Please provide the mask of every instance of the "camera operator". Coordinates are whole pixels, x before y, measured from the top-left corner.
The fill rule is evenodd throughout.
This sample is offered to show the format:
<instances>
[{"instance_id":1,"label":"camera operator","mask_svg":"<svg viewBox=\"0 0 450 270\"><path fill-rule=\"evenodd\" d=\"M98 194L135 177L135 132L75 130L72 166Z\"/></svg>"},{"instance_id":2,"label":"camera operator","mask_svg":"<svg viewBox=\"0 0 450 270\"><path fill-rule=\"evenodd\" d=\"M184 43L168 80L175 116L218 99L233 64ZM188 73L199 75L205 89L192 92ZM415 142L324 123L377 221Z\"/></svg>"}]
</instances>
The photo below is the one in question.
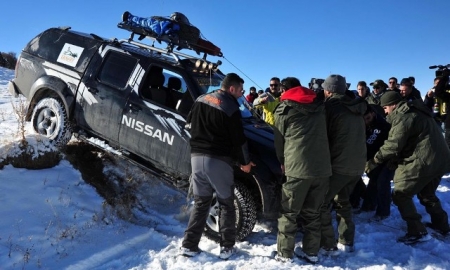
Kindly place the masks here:
<instances>
[{"instance_id":1,"label":"camera operator","mask_svg":"<svg viewBox=\"0 0 450 270\"><path fill-rule=\"evenodd\" d=\"M438 83L440 79L440 78L436 77L434 80L434 86L429 90L425 96L424 100L424 104L433 112L433 117L436 121L441 128L446 116L446 103L442 101L442 99L438 97L435 96L435 88Z\"/></svg>"},{"instance_id":2,"label":"camera operator","mask_svg":"<svg viewBox=\"0 0 450 270\"><path fill-rule=\"evenodd\" d=\"M443 103L444 101L446 105L445 111L448 111L448 107L450 102L450 92L449 94L450 88L449 83L450 69L449 71L447 66L442 69L441 67L437 72L436 70L436 77L439 78L439 82L436 84L435 89L435 97L442 99ZM450 149L450 117L446 117L444 121L445 129L445 139Z\"/></svg>"}]
</instances>

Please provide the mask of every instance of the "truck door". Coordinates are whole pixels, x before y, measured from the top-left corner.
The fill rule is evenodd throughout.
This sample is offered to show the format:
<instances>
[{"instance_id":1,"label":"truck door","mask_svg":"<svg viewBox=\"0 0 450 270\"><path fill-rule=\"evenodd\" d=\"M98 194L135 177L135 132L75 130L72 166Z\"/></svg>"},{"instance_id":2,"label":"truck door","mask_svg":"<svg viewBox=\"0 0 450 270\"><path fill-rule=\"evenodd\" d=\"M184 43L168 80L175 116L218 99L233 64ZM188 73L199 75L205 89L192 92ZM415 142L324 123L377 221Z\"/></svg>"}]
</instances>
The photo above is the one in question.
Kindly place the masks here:
<instances>
[{"instance_id":1,"label":"truck door","mask_svg":"<svg viewBox=\"0 0 450 270\"><path fill-rule=\"evenodd\" d=\"M79 97L82 110L76 117L80 126L104 139L117 144L118 140L121 119L126 102L132 88L129 83L137 66L138 60L130 55L117 50L108 50L102 58L103 60L99 69L86 76L80 86L81 97Z\"/></svg>"},{"instance_id":2,"label":"truck door","mask_svg":"<svg viewBox=\"0 0 450 270\"><path fill-rule=\"evenodd\" d=\"M134 89L129 97L127 105L122 118L119 140L122 147L150 161L159 168L174 175L178 175L183 178L189 177L191 169L190 162L190 148L189 144L190 134L185 128L186 120L174 107L178 100L168 101L163 101L164 94L157 95L156 91L172 91L181 89L169 89L169 82L170 76L164 71L164 76L154 80L149 78L151 72L148 72L140 89ZM154 91L152 96L143 93L153 87L160 87ZM179 98L182 93L179 96L175 95L166 96L165 98ZM158 86L151 82L159 81ZM163 75L162 70L159 76Z\"/></svg>"}]
</instances>

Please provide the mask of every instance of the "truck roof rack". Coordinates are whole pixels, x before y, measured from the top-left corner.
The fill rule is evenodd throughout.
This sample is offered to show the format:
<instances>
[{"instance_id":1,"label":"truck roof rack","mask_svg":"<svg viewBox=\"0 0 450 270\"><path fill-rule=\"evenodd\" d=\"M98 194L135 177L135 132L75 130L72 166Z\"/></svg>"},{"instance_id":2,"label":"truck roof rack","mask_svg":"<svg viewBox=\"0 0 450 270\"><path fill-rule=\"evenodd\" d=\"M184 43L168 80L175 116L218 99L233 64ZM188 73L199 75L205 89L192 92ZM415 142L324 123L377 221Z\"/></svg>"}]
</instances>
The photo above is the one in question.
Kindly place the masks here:
<instances>
[{"instance_id":1,"label":"truck roof rack","mask_svg":"<svg viewBox=\"0 0 450 270\"><path fill-rule=\"evenodd\" d=\"M131 32L129 40L134 40L136 34L139 34L138 40L140 41L146 38L153 40L153 44L156 41L161 44L163 42L167 44L167 50L170 51L185 49L191 50L195 52L199 55L203 52L203 59L207 59L206 58L208 54L223 57L223 55L221 52L217 54L208 53L207 48L202 46L198 44L192 44L185 40L182 40L175 36L167 35L160 35L158 36L150 30L145 29L145 28L128 23L124 22L120 22L117 27Z\"/></svg>"},{"instance_id":2,"label":"truck roof rack","mask_svg":"<svg viewBox=\"0 0 450 270\"><path fill-rule=\"evenodd\" d=\"M175 44L166 38L163 39L154 37L143 33L137 33L134 31L128 30L132 32L128 39L121 39L117 41L120 43L128 43L147 50L167 55L173 57L176 62L180 63L184 59L188 59L192 62L197 66L200 67L212 69L216 69L216 68L223 63L219 60L216 63L206 60L207 53L204 53L203 57L199 57L191 55L174 50ZM139 34L141 36L137 39L142 41L145 37L153 41L151 45L138 41L134 41L135 34ZM164 42L168 44L167 48L155 47L155 42L159 43ZM143 28L142 31L146 31Z\"/></svg>"}]
</instances>

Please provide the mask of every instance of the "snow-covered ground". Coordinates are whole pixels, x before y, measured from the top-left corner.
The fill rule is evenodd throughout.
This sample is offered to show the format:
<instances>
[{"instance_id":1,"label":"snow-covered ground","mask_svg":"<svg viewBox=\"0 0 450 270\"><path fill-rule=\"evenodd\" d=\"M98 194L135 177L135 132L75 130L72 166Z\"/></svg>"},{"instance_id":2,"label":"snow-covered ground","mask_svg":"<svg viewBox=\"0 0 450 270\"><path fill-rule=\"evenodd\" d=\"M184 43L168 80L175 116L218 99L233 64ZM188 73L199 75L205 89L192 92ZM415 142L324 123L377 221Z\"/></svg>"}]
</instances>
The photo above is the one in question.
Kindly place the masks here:
<instances>
[{"instance_id":1,"label":"snow-covered ground","mask_svg":"<svg viewBox=\"0 0 450 270\"><path fill-rule=\"evenodd\" d=\"M367 213L356 216L356 252L349 254L342 254L337 257L321 257L319 265L311 265L297 259L292 263L280 263L270 257L272 251L276 250L276 222L264 220L258 222L253 232L245 241L237 243L240 252L232 259L224 262L217 257L219 249L215 242L203 238L199 246L204 252L196 258L176 257L188 219L186 209L188 205L184 194L142 171L123 161L117 162L115 166L108 165L104 168L120 174L130 174L137 187L141 209L131 209L134 223L117 217L117 210L105 204L105 199L98 194L95 188L85 182L80 171L74 168L68 160L63 159L58 165L50 169L34 170L15 168L10 165L5 166L0 172L0 269L215 269L432 269L450 269L450 241L433 239L415 246L407 246L396 242L396 238L405 233L405 226L395 206L391 205L391 216L381 223L367 221L374 213ZM6 146L17 137L18 123L12 106L18 102L8 94L7 83L14 75L13 71L0 68L0 158L5 155ZM445 211L450 212L450 179L445 176L437 190ZM416 199L417 209L423 216L423 221L429 221L429 217Z\"/></svg>"}]
</instances>

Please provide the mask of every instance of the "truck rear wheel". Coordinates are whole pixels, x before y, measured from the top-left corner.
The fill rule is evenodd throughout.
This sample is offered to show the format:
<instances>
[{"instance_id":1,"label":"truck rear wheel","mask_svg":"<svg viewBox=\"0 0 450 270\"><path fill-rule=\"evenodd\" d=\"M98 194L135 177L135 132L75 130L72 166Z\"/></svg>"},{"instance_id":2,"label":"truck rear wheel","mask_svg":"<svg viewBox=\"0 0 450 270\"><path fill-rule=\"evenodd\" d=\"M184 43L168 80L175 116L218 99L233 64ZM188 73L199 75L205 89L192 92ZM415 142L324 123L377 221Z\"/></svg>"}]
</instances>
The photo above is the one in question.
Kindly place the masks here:
<instances>
[{"instance_id":1,"label":"truck rear wheel","mask_svg":"<svg viewBox=\"0 0 450 270\"><path fill-rule=\"evenodd\" d=\"M236 240L240 241L251 233L255 225L257 216L256 213L256 203L254 198L249 190L246 186L241 183L237 182L234 189L235 198L234 202L236 211ZM218 242L220 241L219 226L219 205L215 196L214 195L206 225L204 235L208 238L214 241Z\"/></svg>"},{"instance_id":2,"label":"truck rear wheel","mask_svg":"<svg viewBox=\"0 0 450 270\"><path fill-rule=\"evenodd\" d=\"M54 142L56 146L60 147L64 147L68 142L71 138L72 132L65 108L61 102L54 98L45 98L40 100L34 108L31 119L32 124L33 128L37 133L46 137L50 140Z\"/></svg>"}]
</instances>

